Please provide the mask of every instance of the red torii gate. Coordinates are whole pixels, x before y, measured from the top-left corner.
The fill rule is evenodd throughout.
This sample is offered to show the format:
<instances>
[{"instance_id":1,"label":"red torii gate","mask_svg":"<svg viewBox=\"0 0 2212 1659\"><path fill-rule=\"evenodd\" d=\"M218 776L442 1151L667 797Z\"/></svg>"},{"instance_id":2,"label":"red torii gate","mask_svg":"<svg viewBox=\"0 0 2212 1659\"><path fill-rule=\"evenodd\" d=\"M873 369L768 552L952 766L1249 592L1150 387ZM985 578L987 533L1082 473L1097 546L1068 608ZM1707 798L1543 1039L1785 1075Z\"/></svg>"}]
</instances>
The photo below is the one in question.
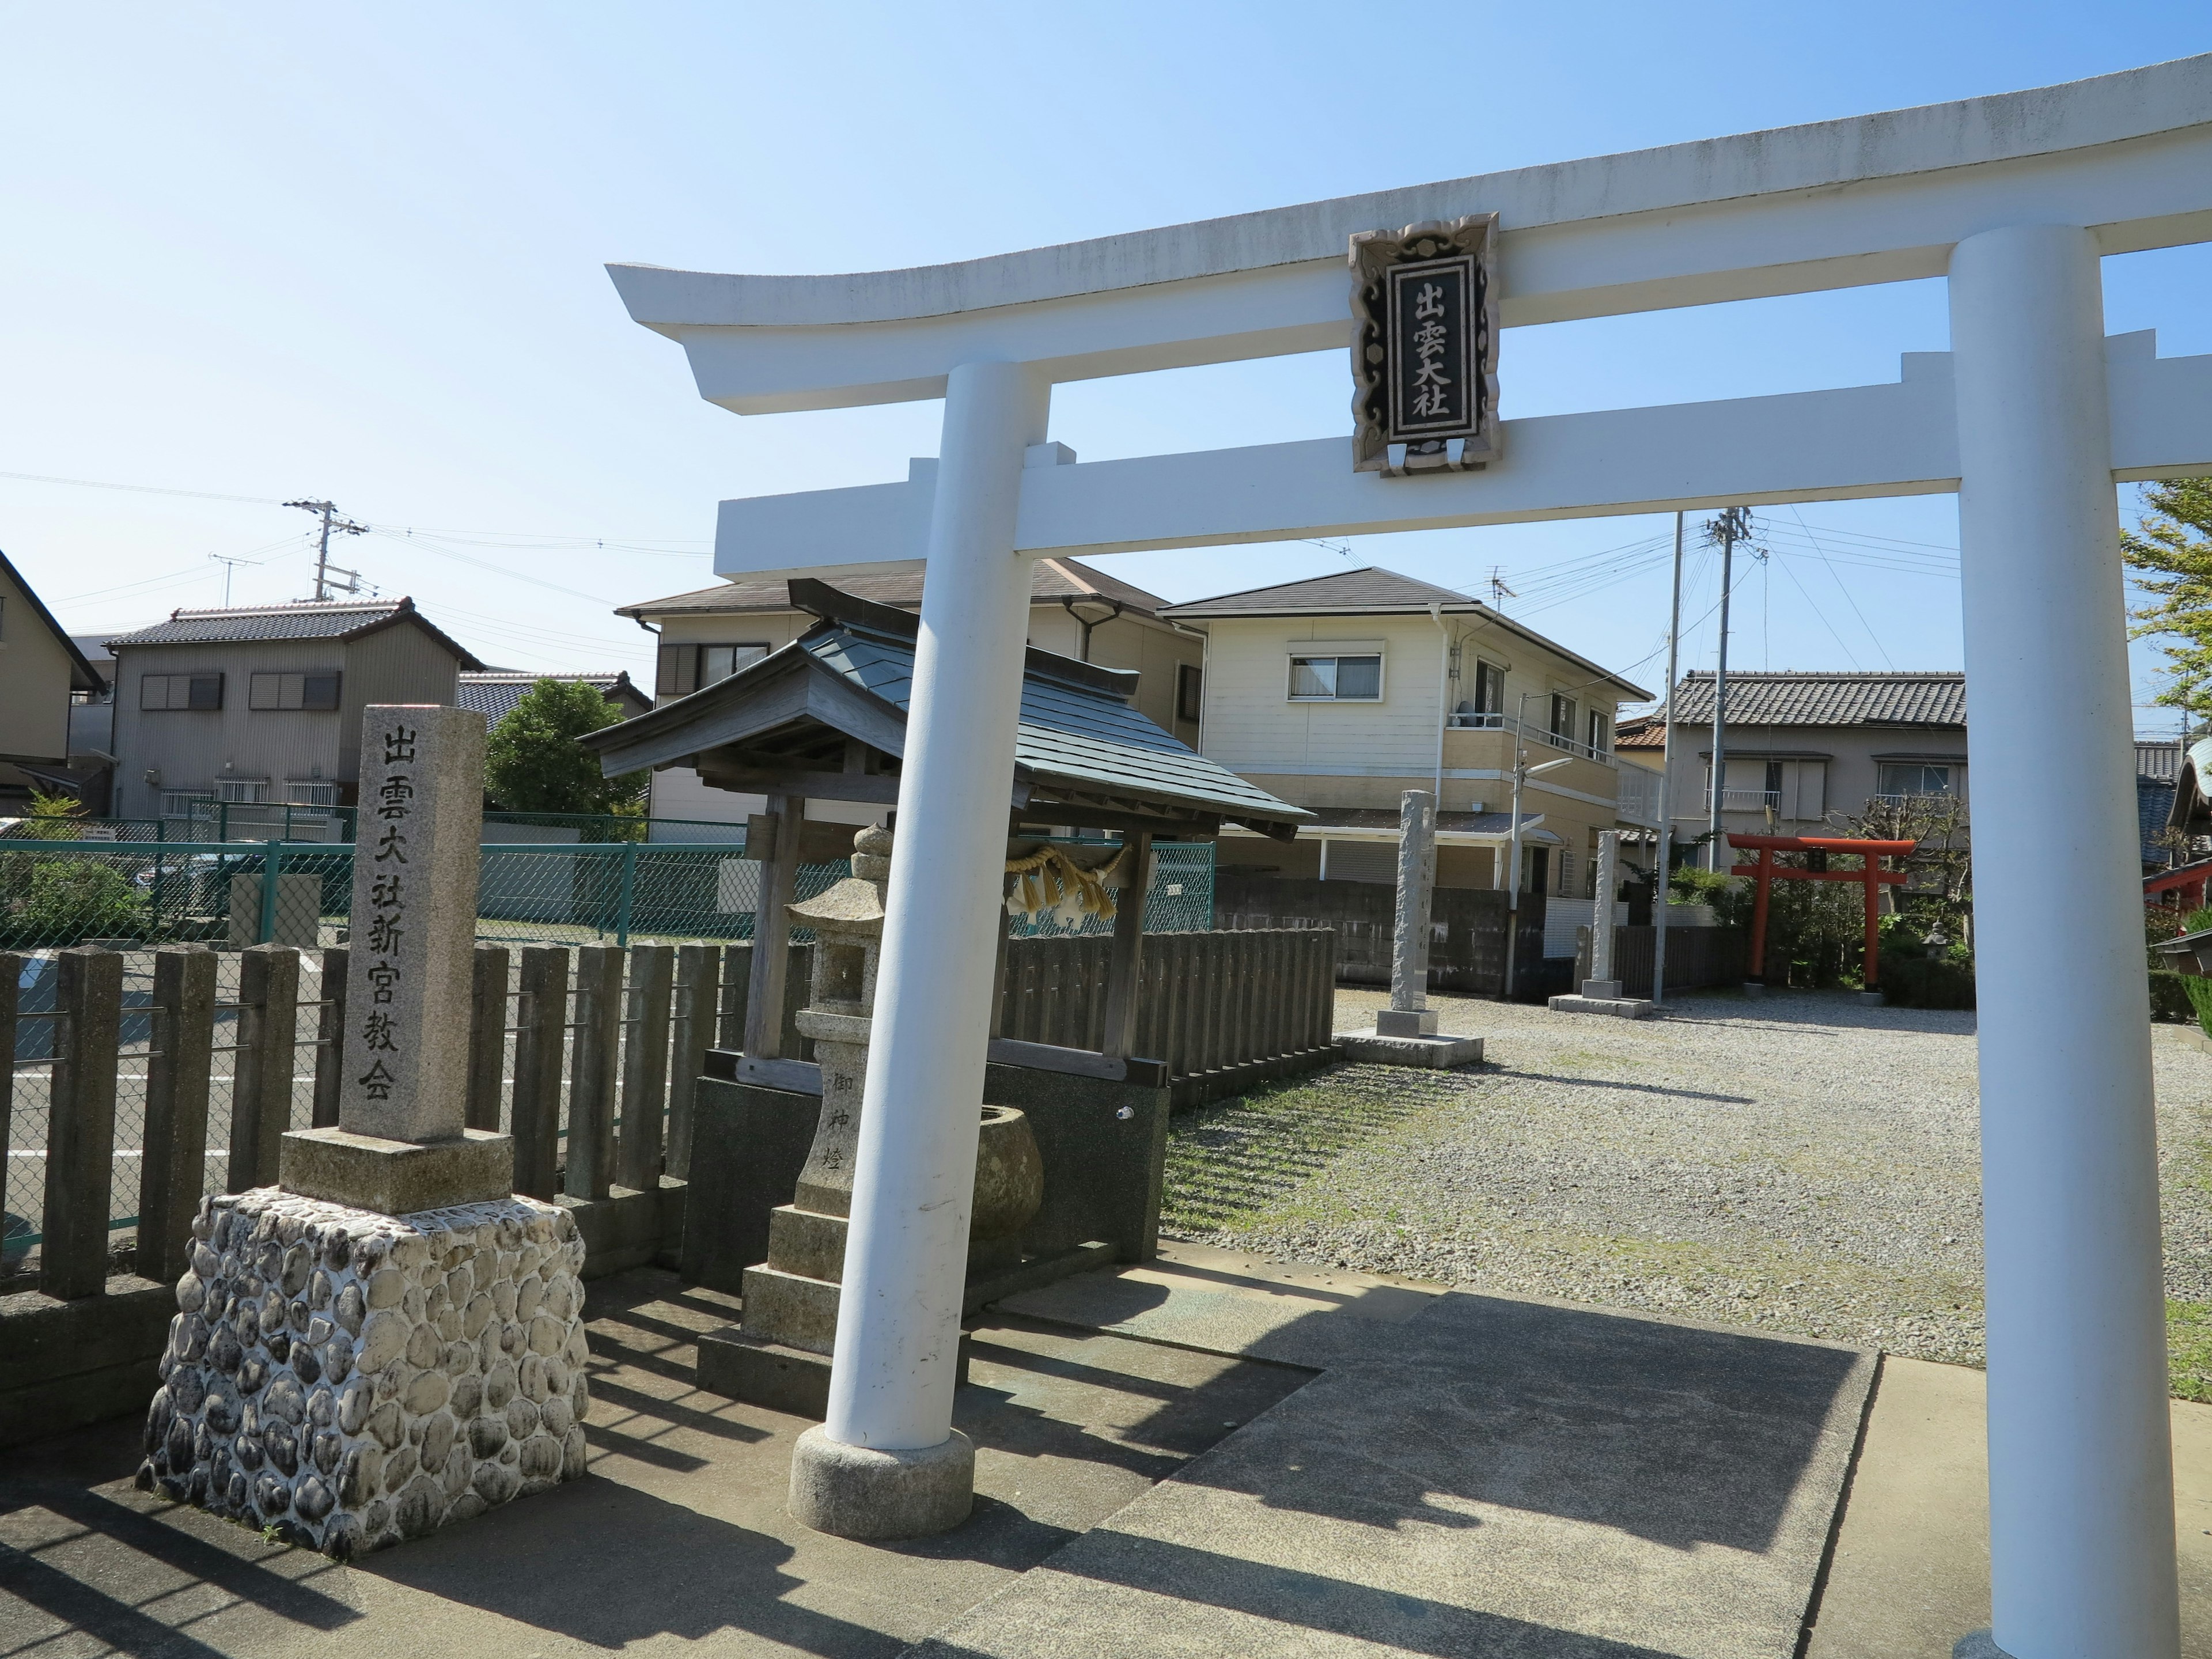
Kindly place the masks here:
<instances>
[{"instance_id":1,"label":"red torii gate","mask_svg":"<svg viewBox=\"0 0 2212 1659\"><path fill-rule=\"evenodd\" d=\"M1756 878L1749 975L1755 979L1764 976L1764 952L1771 881L1776 878L1861 883L1864 890L1864 989L1878 989L1878 927L1876 894L1878 886L1902 884L1909 879L1905 872L1881 869L1880 861L1886 857L1905 857L1916 851L1918 842L1910 840L1887 841L1826 837L1768 836L1729 833L1730 847L1759 853L1757 864L1732 866L1730 873ZM1816 870L1777 866L1772 858L1777 852L1838 854L1861 858L1863 868L1856 870Z\"/></svg>"}]
</instances>

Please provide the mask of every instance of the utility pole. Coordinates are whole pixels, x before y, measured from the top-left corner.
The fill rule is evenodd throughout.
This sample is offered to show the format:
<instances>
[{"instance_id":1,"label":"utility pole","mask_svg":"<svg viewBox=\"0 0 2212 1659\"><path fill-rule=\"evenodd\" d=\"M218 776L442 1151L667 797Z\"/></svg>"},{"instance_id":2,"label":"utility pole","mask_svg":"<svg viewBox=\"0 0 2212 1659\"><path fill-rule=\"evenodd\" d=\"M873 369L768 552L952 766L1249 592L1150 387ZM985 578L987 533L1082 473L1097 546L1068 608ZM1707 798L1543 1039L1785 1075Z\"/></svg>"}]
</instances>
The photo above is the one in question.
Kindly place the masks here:
<instances>
[{"instance_id":1,"label":"utility pole","mask_svg":"<svg viewBox=\"0 0 2212 1659\"><path fill-rule=\"evenodd\" d=\"M1665 699L1662 706L1663 748L1658 809L1660 823L1654 893L1654 961L1651 999L1655 1006L1663 1006L1667 918L1671 870L1671 788L1673 748L1676 710L1674 701L1677 678L1685 514L1677 512L1674 531L1672 593L1668 642L1668 663Z\"/></svg>"},{"instance_id":2,"label":"utility pole","mask_svg":"<svg viewBox=\"0 0 2212 1659\"><path fill-rule=\"evenodd\" d=\"M1747 509L1740 507L1727 508L1707 527L1707 542L1718 542L1723 550L1718 650L1716 675L1709 821L1708 868L1717 872L1723 868L1723 812L1725 782L1725 702L1729 626L1729 602L1732 582L1732 555L1737 541L1749 537L1749 516Z\"/></svg>"},{"instance_id":3,"label":"utility pole","mask_svg":"<svg viewBox=\"0 0 2212 1659\"><path fill-rule=\"evenodd\" d=\"M335 580L327 557L332 532L356 535L367 533L369 527L338 515L334 504L328 501L300 500L285 502L286 506L318 514L321 522L315 576L314 602L325 602L333 592L358 593L361 573L338 567L336 573L349 579L343 585Z\"/></svg>"}]
</instances>

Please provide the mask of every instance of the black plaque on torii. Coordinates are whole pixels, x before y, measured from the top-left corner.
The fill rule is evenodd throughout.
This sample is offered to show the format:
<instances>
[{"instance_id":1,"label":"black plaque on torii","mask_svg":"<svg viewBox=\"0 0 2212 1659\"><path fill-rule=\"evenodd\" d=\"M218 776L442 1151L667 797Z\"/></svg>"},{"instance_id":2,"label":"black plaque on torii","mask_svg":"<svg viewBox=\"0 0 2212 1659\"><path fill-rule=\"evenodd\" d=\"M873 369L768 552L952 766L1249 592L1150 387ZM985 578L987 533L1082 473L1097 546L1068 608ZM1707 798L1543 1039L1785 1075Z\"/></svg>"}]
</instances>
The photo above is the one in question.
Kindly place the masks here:
<instances>
[{"instance_id":1,"label":"black plaque on torii","mask_svg":"<svg viewBox=\"0 0 2212 1659\"><path fill-rule=\"evenodd\" d=\"M1496 368L1498 290L1495 270L1497 214L1408 225L1403 231L1361 233L1350 239L1355 470L1395 475L1480 468L1499 458Z\"/></svg>"}]
</instances>

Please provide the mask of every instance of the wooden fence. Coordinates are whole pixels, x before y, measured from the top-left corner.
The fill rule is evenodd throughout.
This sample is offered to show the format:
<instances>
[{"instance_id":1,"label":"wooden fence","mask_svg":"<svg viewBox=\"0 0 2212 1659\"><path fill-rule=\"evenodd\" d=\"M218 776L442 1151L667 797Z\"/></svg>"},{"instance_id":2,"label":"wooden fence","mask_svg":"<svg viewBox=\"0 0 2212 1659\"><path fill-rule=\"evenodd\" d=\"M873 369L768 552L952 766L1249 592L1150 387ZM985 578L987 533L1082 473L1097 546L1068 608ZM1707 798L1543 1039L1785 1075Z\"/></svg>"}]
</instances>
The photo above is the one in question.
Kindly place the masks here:
<instances>
[{"instance_id":1,"label":"wooden fence","mask_svg":"<svg viewBox=\"0 0 2212 1659\"><path fill-rule=\"evenodd\" d=\"M1335 977L1342 983L1385 985L1390 983L1395 927L1395 889L1391 884L1344 880L1324 881L1252 872L1230 864L1215 872L1215 927L1222 929L1325 929L1335 933ZM1432 896L1428 988L1486 995L1504 994L1509 926L1518 931L1514 953L1514 996L1534 997L1541 986L1546 896L1534 892L1522 893L1517 911L1508 909L1508 895L1490 890L1437 887Z\"/></svg>"},{"instance_id":2,"label":"wooden fence","mask_svg":"<svg viewBox=\"0 0 2212 1659\"><path fill-rule=\"evenodd\" d=\"M1146 934L1139 983L1134 1054L1165 1062L1175 1104L1181 1106L1233 1093L1267 1078L1319 1065L1331 1052L1335 935L1327 929L1301 929ZM1015 1040L1077 1049L1096 1049L1103 1041L1110 937L1030 938L1010 941L997 1035Z\"/></svg>"},{"instance_id":3,"label":"wooden fence","mask_svg":"<svg viewBox=\"0 0 2212 1659\"><path fill-rule=\"evenodd\" d=\"M1734 927L1669 926L1667 931L1666 988L1668 992L1740 983L1744 979L1747 943L1742 932ZM1615 928L1614 969L1626 996L1647 999L1651 994L1656 930L1650 927L1620 926ZM1590 928L1578 928L1574 985L1577 988L1588 975L1590 959Z\"/></svg>"}]
</instances>

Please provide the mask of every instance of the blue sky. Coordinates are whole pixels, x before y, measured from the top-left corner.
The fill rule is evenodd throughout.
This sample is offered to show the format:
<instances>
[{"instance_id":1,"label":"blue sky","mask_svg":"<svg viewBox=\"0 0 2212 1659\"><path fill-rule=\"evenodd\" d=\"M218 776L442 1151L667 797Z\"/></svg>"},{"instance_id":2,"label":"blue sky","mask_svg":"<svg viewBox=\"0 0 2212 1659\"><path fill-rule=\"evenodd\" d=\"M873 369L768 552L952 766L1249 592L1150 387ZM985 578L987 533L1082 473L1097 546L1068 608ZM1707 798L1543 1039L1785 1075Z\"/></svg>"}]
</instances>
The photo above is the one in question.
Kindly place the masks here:
<instances>
[{"instance_id":1,"label":"blue sky","mask_svg":"<svg viewBox=\"0 0 2212 1659\"><path fill-rule=\"evenodd\" d=\"M1349 9L1340 4L1035 6L6 4L0 70L2 471L145 487L102 490L0 477L0 542L73 629L118 629L221 598L224 554L239 601L303 597L307 517L269 502L326 495L378 532L345 543L338 561L419 603L489 660L527 668L647 667L650 640L610 607L706 584L717 499L893 477L938 441L934 404L743 421L698 401L677 348L628 322L600 266L609 259L758 271L839 270L939 261L1439 178L2049 83L2212 49L2212 10L2199 3L1923 3ZM1893 380L1898 353L1947 344L1942 285L1928 283L1508 331L1500 370L1509 416ZM1623 519L1121 558L1109 568L1175 599L1376 562L1486 596L1493 570L1520 593L1508 611L1656 689L1668 521ZM1959 663L1954 506L1945 497L1763 510L1773 555L1738 586L1732 661L1748 667L1945 667ZM1088 459L1327 434L1346 428L1340 352L1060 388L1053 432ZM2106 261L2111 328L2157 327L2165 354L2212 352L2212 251L2197 247ZM1690 615L1710 611L1717 575L1693 563ZM1437 42L1412 50L1403 33L1420 15L1437 18ZM1688 661L1711 661L1711 619L1688 639Z\"/></svg>"}]
</instances>

